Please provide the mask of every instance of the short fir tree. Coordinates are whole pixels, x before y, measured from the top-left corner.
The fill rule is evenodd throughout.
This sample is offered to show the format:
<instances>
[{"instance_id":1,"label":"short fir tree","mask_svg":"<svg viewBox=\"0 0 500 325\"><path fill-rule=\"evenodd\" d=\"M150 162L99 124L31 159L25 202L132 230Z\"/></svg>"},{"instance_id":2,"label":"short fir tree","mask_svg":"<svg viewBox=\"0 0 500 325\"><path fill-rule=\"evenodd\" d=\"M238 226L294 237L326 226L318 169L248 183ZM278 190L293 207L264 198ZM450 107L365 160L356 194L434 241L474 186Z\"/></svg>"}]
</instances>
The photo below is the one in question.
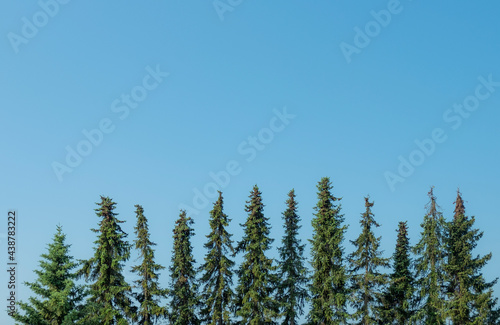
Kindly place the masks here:
<instances>
[{"instance_id":1,"label":"short fir tree","mask_svg":"<svg viewBox=\"0 0 500 325\"><path fill-rule=\"evenodd\" d=\"M52 242L48 246L48 252L41 255L40 269L34 271L37 276L36 282L25 282L25 285L36 295L29 298L29 303L19 302L19 307L24 313L20 314L18 309L12 318L17 322L28 325L69 325L80 319L82 315L82 302L84 298L84 287L75 284L77 275L73 270L79 266L69 254L70 245L66 244L66 236L62 231L62 227L58 225Z\"/></svg>"},{"instance_id":2,"label":"short fir tree","mask_svg":"<svg viewBox=\"0 0 500 325\"><path fill-rule=\"evenodd\" d=\"M362 230L357 239L351 242L355 248L354 252L350 254L348 259L350 265L352 298L351 303L354 309L352 318L356 324L364 325L377 324L379 320L378 309L382 291L387 281L387 274L379 272L380 268L385 268L389 267L389 259L382 257L382 252L379 250L380 246L381 237L375 237L373 230L380 225L375 221L372 209L374 202L369 202L369 198L365 198L365 204L366 210L362 215L360 222Z\"/></svg>"},{"instance_id":3,"label":"short fir tree","mask_svg":"<svg viewBox=\"0 0 500 325\"><path fill-rule=\"evenodd\" d=\"M199 306L198 287L196 278L195 261L192 251L191 239L194 235L194 231L192 227L193 220L186 215L186 211L181 210L180 215L176 222L173 232L174 244L172 260L172 265L170 266L171 282L171 287L169 292L170 302L170 315L169 313L170 324L177 325L196 325L200 323L197 312Z\"/></svg>"},{"instance_id":4,"label":"short fir tree","mask_svg":"<svg viewBox=\"0 0 500 325\"><path fill-rule=\"evenodd\" d=\"M273 240L269 237L270 231L269 223L263 212L264 205L262 202L261 193L258 187L254 186L245 210L248 214L247 220L242 226L244 229L244 235L242 239L238 244L236 248L236 253L244 253L243 260L237 272L238 278L238 284L236 290L235 306L236 310L236 316L240 318L240 324L275 324L279 314L279 305L273 296L277 285L276 268L273 264L273 259L267 257L265 254L271 247Z\"/></svg>"},{"instance_id":5,"label":"short fir tree","mask_svg":"<svg viewBox=\"0 0 500 325\"><path fill-rule=\"evenodd\" d=\"M390 276L389 284L382 297L380 311L381 319L380 324L387 324L402 325L411 324L411 319L415 310L415 282L412 268L411 249L409 242L407 222L399 222L397 233L397 239L395 251L392 258L393 266L393 271Z\"/></svg>"},{"instance_id":6,"label":"short fir tree","mask_svg":"<svg viewBox=\"0 0 500 325\"><path fill-rule=\"evenodd\" d=\"M295 199L295 192L292 190L288 193L287 208L283 214L285 226L285 234L282 240L282 245L279 249L280 259L278 266L278 278L280 282L278 286L277 299L282 304L283 325L287 324L294 325L299 324L299 318L303 313L304 305L308 297L307 285L308 283L308 272L304 264L305 262L303 255L304 253L305 245L302 245L299 236L300 223L301 219L297 213L297 203Z\"/></svg>"},{"instance_id":7,"label":"short fir tree","mask_svg":"<svg viewBox=\"0 0 500 325\"><path fill-rule=\"evenodd\" d=\"M150 241L150 236L147 217L145 216L143 207L139 205L135 205L137 222L135 229L136 240L134 240L135 248L139 253L140 264L132 267L132 272L138 275L139 279L134 281L135 285L140 291L134 295L139 304L139 308L137 312L139 317L138 323L142 325L148 325L155 324L156 321L167 316L167 309L161 305L161 299L166 297L168 291L161 288L159 282L159 271L166 269L161 265L155 263L155 256L153 247L157 244Z\"/></svg>"},{"instance_id":8,"label":"short fir tree","mask_svg":"<svg viewBox=\"0 0 500 325\"><path fill-rule=\"evenodd\" d=\"M233 270L234 263L230 258L234 253L233 243L230 235L226 229L231 221L223 211L223 200L222 193L219 191L219 197L210 213L210 234L206 236L208 240L204 246L208 251L204 260L204 264L200 267L201 277L200 281L203 288L202 301L202 318L206 324L213 325L227 325L231 324L231 310L234 294L231 288L233 281Z\"/></svg>"},{"instance_id":9,"label":"short fir tree","mask_svg":"<svg viewBox=\"0 0 500 325\"><path fill-rule=\"evenodd\" d=\"M421 225L422 229L420 240L414 248L416 255L416 271L418 300L420 302L418 310L413 319L419 320L422 324L429 325L440 325L445 323L446 311L445 313L444 280L445 238L444 228L446 223L441 212L436 202L436 198L433 193L433 187L428 194L430 201L427 207L427 212Z\"/></svg>"}]
</instances>

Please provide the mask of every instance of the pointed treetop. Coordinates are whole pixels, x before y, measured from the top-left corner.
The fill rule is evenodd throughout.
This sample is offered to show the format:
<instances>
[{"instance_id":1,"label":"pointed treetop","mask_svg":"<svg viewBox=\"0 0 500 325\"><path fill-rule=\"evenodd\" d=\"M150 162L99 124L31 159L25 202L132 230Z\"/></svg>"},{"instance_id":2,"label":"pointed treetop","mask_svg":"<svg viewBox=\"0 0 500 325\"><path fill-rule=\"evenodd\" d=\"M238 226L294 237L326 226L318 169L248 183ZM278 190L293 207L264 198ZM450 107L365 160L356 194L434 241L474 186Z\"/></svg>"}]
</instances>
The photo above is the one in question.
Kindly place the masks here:
<instances>
[{"instance_id":1,"label":"pointed treetop","mask_svg":"<svg viewBox=\"0 0 500 325\"><path fill-rule=\"evenodd\" d=\"M370 204L369 200L369 196L365 197L365 207L367 207L368 208L373 207L374 203L375 202L371 202Z\"/></svg>"},{"instance_id":2,"label":"pointed treetop","mask_svg":"<svg viewBox=\"0 0 500 325\"><path fill-rule=\"evenodd\" d=\"M457 197L455 203L454 201L455 207L455 211L454 209L455 217L455 218L461 215L465 215L465 209L464 202L463 200L459 189L457 189Z\"/></svg>"},{"instance_id":3,"label":"pointed treetop","mask_svg":"<svg viewBox=\"0 0 500 325\"><path fill-rule=\"evenodd\" d=\"M430 202L426 204L426 209L428 209L428 215L430 215L432 216L436 214L440 208L438 204L437 206L436 199L436 198L434 194L434 186L431 186L429 193L428 191L428 196L430 200Z\"/></svg>"},{"instance_id":4,"label":"pointed treetop","mask_svg":"<svg viewBox=\"0 0 500 325\"><path fill-rule=\"evenodd\" d=\"M431 186L430 191L428 193L429 198L431 198L431 200L435 200L434 193L433 195L434 186Z\"/></svg>"}]
</instances>

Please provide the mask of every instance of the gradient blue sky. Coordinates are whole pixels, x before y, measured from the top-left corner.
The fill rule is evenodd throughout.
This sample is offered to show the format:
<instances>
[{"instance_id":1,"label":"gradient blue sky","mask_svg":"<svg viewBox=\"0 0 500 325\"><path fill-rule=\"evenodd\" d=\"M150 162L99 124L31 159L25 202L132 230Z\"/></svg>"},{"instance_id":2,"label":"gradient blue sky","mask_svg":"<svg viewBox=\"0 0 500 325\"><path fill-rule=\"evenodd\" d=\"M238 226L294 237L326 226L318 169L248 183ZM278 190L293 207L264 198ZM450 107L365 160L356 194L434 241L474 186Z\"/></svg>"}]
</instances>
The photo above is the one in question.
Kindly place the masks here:
<instances>
[{"instance_id":1,"label":"gradient blue sky","mask_svg":"<svg viewBox=\"0 0 500 325\"><path fill-rule=\"evenodd\" d=\"M353 46L357 28L373 27L373 14L396 4L392 1L332 1L244 1L219 17L211 1L138 1L124 2L72 1L62 5L35 36L13 48L12 36L23 37L23 24L40 18L40 5L35 2L5 2L0 13L0 89L3 108L0 112L2 147L0 198L4 217L0 229L5 234L7 209L18 209L18 282L33 281L40 254L44 253L58 223L62 224L75 259L90 258L95 237L90 229L98 224L93 209L101 194L112 197L133 241L134 204L142 204L150 223L152 240L158 243L156 254L159 263L169 267L172 247L172 230L181 206L192 205L195 188L202 190L211 180L209 173L224 170L228 161L237 161L242 171L223 188L226 212L232 219L233 240L241 240L245 203L254 183L260 186L275 241L271 254L275 256L283 232L281 216L288 191L295 187L303 227L300 235L305 243L312 236L311 219L316 200L316 185L322 176L331 176L335 195L341 197L347 225L346 253L353 250L348 240L357 237L366 194L375 202L374 210L386 257L393 253L397 222L408 219L412 244L418 241L429 188L432 184L446 218L451 218L457 187L462 191L468 214L477 217L476 227L486 231L475 252L493 252L493 259L483 270L489 281L498 276L500 265L498 187L500 157L498 149L498 120L500 116L500 86L491 86L489 98L478 101L478 107L457 127L457 113L448 111L474 95L482 77L500 81L498 17L500 6L496 1L443 3L402 0L390 19L348 63L340 48L342 41ZM115 128L60 182L52 169L53 162L65 163L67 145L74 149L85 138L81 131L95 129L103 119L109 119ZM442 129L446 137L411 175L391 189L383 173L398 173L399 157L407 158L418 148L414 141L430 138L436 128ZM170 73L126 118L112 109L112 103L141 84L149 66ZM295 116L250 163L238 148L251 136L258 136L284 107ZM202 259L211 203L195 214L194 252L199 263ZM1 264L6 264L6 237L1 237ZM1 297L7 296L5 271L0 276ZM21 286L17 296L25 301L31 292ZM162 284L168 285L168 272L162 273ZM2 313L0 323L10 323Z\"/></svg>"}]
</instances>

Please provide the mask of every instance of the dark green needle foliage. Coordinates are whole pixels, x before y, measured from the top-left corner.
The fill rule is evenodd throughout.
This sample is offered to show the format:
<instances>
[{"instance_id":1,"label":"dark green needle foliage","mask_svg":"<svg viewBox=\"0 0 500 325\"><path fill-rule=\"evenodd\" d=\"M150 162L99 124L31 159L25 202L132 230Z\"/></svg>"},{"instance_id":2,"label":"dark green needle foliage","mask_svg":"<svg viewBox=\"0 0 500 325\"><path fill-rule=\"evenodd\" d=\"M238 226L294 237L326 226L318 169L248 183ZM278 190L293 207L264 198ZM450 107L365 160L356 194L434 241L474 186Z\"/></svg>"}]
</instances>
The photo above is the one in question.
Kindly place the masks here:
<instances>
[{"instance_id":1,"label":"dark green needle foliage","mask_svg":"<svg viewBox=\"0 0 500 325\"><path fill-rule=\"evenodd\" d=\"M407 222L399 222L399 226L397 232L397 239L395 251L393 255L393 271L390 277L389 285L382 296L380 311L380 324L395 324L402 325L411 324L410 320L414 312L415 304L415 286L414 275L412 271L412 261L410 255L410 246L409 242Z\"/></svg>"},{"instance_id":2,"label":"dark green needle foliage","mask_svg":"<svg viewBox=\"0 0 500 325\"><path fill-rule=\"evenodd\" d=\"M197 288L195 264L196 263L192 253L191 239L194 235L194 231L192 227L193 220L187 216L185 211L182 209L173 231L174 244L172 260L172 265L170 266L171 282L171 287L169 292L170 302L170 324L177 325L191 325L200 323L197 314L199 303Z\"/></svg>"},{"instance_id":3,"label":"dark green needle foliage","mask_svg":"<svg viewBox=\"0 0 500 325\"><path fill-rule=\"evenodd\" d=\"M414 248L416 255L416 276L418 281L417 290L420 306L415 316L422 324L435 325L444 324L445 318L445 304L443 288L444 286L444 268L445 250L444 245L445 239L444 228L446 223L440 211L433 193L433 187L428 194L430 201L427 207L427 212L421 225L422 229L420 240Z\"/></svg>"},{"instance_id":4,"label":"dark green needle foliage","mask_svg":"<svg viewBox=\"0 0 500 325\"><path fill-rule=\"evenodd\" d=\"M366 210L362 215L360 222L362 231L356 240L351 242L355 248L354 252L349 255L349 263L351 267L351 282L352 298L351 303L354 309L354 313L351 317L356 324L370 325L368 324L377 324L379 317L377 312L382 290L387 281L387 277L384 273L380 273L378 269L389 267L389 259L382 257L382 253L379 249L380 245L381 237L375 237L373 230L380 225L374 220L374 216L371 209L375 203L369 202L369 198L365 198L365 204Z\"/></svg>"},{"instance_id":5,"label":"dark green needle foliage","mask_svg":"<svg viewBox=\"0 0 500 325\"><path fill-rule=\"evenodd\" d=\"M57 226L57 231L54 237L53 242L48 245L48 252L41 255L40 269L33 272L37 275L36 281L31 283L27 282L24 284L36 295L29 298L29 303L19 302L19 308L25 313L15 313L13 317L18 323L30 325L67 325L72 324L82 316L82 307L81 303L84 297L84 292L83 287L76 285L75 282L77 275L73 271L78 265L69 254L69 250L70 246L65 243L66 236L63 234L61 226Z\"/></svg>"},{"instance_id":6,"label":"dark green needle foliage","mask_svg":"<svg viewBox=\"0 0 500 325\"><path fill-rule=\"evenodd\" d=\"M210 213L210 225L211 233L207 235L208 241L204 246L208 251L205 257L204 264L200 267L201 277L200 281L203 287L202 302L202 317L205 323L211 325L227 325L231 323L231 314L230 309L234 294L231 288L233 282L232 279L234 262L228 257L235 254L230 234L226 230L229 224L230 219L223 211L223 200L222 193L219 191L219 197Z\"/></svg>"},{"instance_id":7,"label":"dark green needle foliage","mask_svg":"<svg viewBox=\"0 0 500 325\"><path fill-rule=\"evenodd\" d=\"M94 255L90 260L83 261L83 266L79 273L84 276L86 280L91 282L90 287L90 297L87 303L87 309L84 324L99 324L103 325L122 324L128 324L130 320L136 320L136 309L133 305L130 297L132 292L131 286L126 282L123 272L125 262L129 259L131 246L126 240L127 235L119 225L125 222L118 219L114 210L117 204L108 197L101 196L101 202L97 203L98 207L95 211L100 220L98 229L92 229L97 235L94 250Z\"/></svg>"},{"instance_id":8,"label":"dark green needle foliage","mask_svg":"<svg viewBox=\"0 0 500 325\"><path fill-rule=\"evenodd\" d=\"M454 219L447 224L447 238L446 242L447 254L447 260L445 265L446 277L446 293L448 298L447 307L448 315L454 325L460 325L471 324L475 325L484 324L491 314L491 306L496 302L493 296L492 287L496 281L490 282L486 282L481 272L482 269L492 257L491 253L484 256L474 256L473 251L484 234L477 229L474 229L475 218L466 216L464 202L459 191L458 191L455 204Z\"/></svg>"},{"instance_id":9,"label":"dark green needle foliage","mask_svg":"<svg viewBox=\"0 0 500 325\"><path fill-rule=\"evenodd\" d=\"M341 205L335 203L341 199L333 196L331 192L332 188L329 178L325 177L318 183L318 202L315 208L316 214L312 221L313 231L312 247L311 249L313 274L310 289L312 306L308 316L308 324L346 324L349 317L347 309L348 287L347 288L348 276L343 255L344 251L342 244L347 226L343 225L344 217L341 213Z\"/></svg>"},{"instance_id":10,"label":"dark green needle foliage","mask_svg":"<svg viewBox=\"0 0 500 325\"><path fill-rule=\"evenodd\" d=\"M307 270L305 266L305 261L303 256L305 245L301 245L299 237L299 230L301 227L299 224L301 220L297 213L297 203L295 200L295 192L292 190L288 193L287 208L283 214L283 218L285 223L285 234L282 240L282 245L279 249L280 259L278 269L278 278L280 282L278 286L277 300L281 303L283 318L282 324L293 325L298 324L299 318L303 313L303 308L308 295L307 287L308 281Z\"/></svg>"},{"instance_id":11,"label":"dark green needle foliage","mask_svg":"<svg viewBox=\"0 0 500 325\"><path fill-rule=\"evenodd\" d=\"M167 311L165 307L160 306L161 299L166 297L167 290L160 288L158 276L160 271L166 268L154 262L156 261L153 248L156 244L150 241L150 236L147 218L144 215L144 209L139 205L135 205L137 222L135 229L136 238L134 241L135 247L139 252L139 257L141 264L132 267L132 272L138 275L139 279L134 282L140 292L134 294L139 304L138 315L139 316L138 323L142 325L148 325L155 324L158 319L163 318L167 316Z\"/></svg>"},{"instance_id":12,"label":"dark green needle foliage","mask_svg":"<svg viewBox=\"0 0 500 325\"><path fill-rule=\"evenodd\" d=\"M279 306L273 295L277 285L276 268L273 264L273 259L267 257L266 253L271 247L273 240L269 237L270 231L269 223L263 212L264 205L262 202L261 193L258 187L254 186L245 210L248 214L247 220L242 226L244 229L244 236L237 246L236 253L244 253L243 260L237 272L239 281L236 290L236 316L240 318L240 324L275 324L276 320L279 315Z\"/></svg>"}]
</instances>

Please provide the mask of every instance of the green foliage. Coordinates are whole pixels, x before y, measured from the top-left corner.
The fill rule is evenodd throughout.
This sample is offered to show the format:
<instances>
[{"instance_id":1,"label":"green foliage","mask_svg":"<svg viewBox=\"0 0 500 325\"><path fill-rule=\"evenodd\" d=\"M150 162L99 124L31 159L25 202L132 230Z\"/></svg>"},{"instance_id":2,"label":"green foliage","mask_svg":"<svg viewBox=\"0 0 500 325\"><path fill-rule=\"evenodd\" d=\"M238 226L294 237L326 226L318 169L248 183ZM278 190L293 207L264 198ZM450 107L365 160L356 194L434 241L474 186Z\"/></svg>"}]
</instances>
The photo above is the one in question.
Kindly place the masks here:
<instances>
[{"instance_id":1,"label":"green foliage","mask_svg":"<svg viewBox=\"0 0 500 325\"><path fill-rule=\"evenodd\" d=\"M393 256L393 272L390 276L389 286L383 295L381 300L380 315L380 324L395 324L402 325L411 324L410 321L414 313L415 303L415 286L414 275L412 271L412 262L410 256L410 247L408 235L408 228L406 222L399 222L398 232L396 246Z\"/></svg>"},{"instance_id":2,"label":"green foliage","mask_svg":"<svg viewBox=\"0 0 500 325\"><path fill-rule=\"evenodd\" d=\"M66 235L63 234L61 226L57 226L57 231L54 237L53 242L48 245L48 252L41 255L42 259L39 264L41 269L34 271L37 276L36 282L24 282L36 296L29 297L29 303L19 302L19 308L25 312L22 314L18 312L14 314L13 319L22 324L33 325L61 325L72 324L82 316L82 308L81 303L84 297L84 288L75 284L76 275L73 271L78 265L69 254L70 245L65 244Z\"/></svg>"},{"instance_id":3,"label":"green foliage","mask_svg":"<svg viewBox=\"0 0 500 325\"><path fill-rule=\"evenodd\" d=\"M24 283L35 294L26 302L19 302L17 312L12 316L16 324L39 325L119 325L134 324L151 325L164 321L176 325L284 324L297 325L303 315L306 302L311 302L306 324L313 325L354 324L417 325L500 325L500 309L492 289L498 279L488 283L481 272L492 257L491 253L481 256L473 254L483 233L474 228L475 218L467 216L461 193L457 194L453 220L446 222L437 204L432 187L428 194L430 198L422 224L420 240L414 248L410 248L407 222L399 222L395 251L392 257L392 273L388 276L379 270L389 266L389 259L383 258L380 249L381 237L375 237L374 229L379 227L372 212L373 203L365 197L365 211L360 219L361 232L353 243L355 249L348 257L344 257L343 241L347 229L341 211L340 198L333 196L330 178L324 177L317 185L318 200L312 221L311 258L312 274L310 278L305 266L304 249L299 234L301 228L294 189L289 192L283 217L285 233L280 243L278 265L268 256L273 240L270 236L269 219L264 216L264 206L259 188L255 185L244 208L248 215L245 223L240 225L244 231L243 238L235 247L227 230L230 220L224 212L224 202L221 191L210 213L210 232L204 245L206 252L203 265L196 269L191 239L194 235L193 222L182 209L173 231L173 246L169 291L159 287L159 272L165 268L155 262L155 243L150 240L148 221L141 206L136 204L135 248L139 251L139 263L130 269L136 276L134 293L122 273L130 255L131 246L114 210L117 205L110 198L101 196L96 213L99 218L93 256L88 260L74 262L60 225L46 254L42 254L36 281ZM233 292L234 257L242 252L242 261L237 270L238 282ZM84 287L74 283L81 276L89 283ZM163 298L169 299L169 306L160 306ZM135 307L130 297L135 297L139 308ZM413 261L411 251L416 255ZM199 295L200 284L203 293Z\"/></svg>"},{"instance_id":4,"label":"green foliage","mask_svg":"<svg viewBox=\"0 0 500 325\"><path fill-rule=\"evenodd\" d=\"M335 202L341 200L331 194L332 187L329 178L325 177L318 183L318 202L315 208L316 212L312 225L314 230L313 239L310 241L312 245L311 251L313 272L310 290L312 306L308 316L308 320L310 324L345 324L349 316L347 309L348 288L347 287L348 276L344 262L342 243L347 226L342 225L344 218L341 214L341 205L335 205Z\"/></svg>"},{"instance_id":5,"label":"green foliage","mask_svg":"<svg viewBox=\"0 0 500 325\"><path fill-rule=\"evenodd\" d=\"M477 229L473 229L475 218L468 218L465 213L464 203L459 191L455 204L454 217L452 221L447 224L447 236L446 240L447 256L447 260L444 268L446 272L446 293L448 297L447 306L447 313L454 325L460 325L469 324L474 325L484 324L488 318L492 316L492 305L496 302L493 298L492 286L495 284L496 280L490 283L486 282L481 272L481 270L491 258L491 253L482 257L478 256L473 256L473 251L476 247L478 242L484 234Z\"/></svg>"},{"instance_id":6,"label":"green foliage","mask_svg":"<svg viewBox=\"0 0 500 325\"><path fill-rule=\"evenodd\" d=\"M270 249L270 246L273 241L269 236L270 230L268 220L263 213L264 206L261 197L261 193L256 185L250 195L246 210L248 217L246 221L242 226L244 229L244 236L237 246L236 253L244 252L244 259L237 273L239 278L238 285L236 289L236 297L235 301L236 309L236 316L241 318L241 324L275 324L276 320L279 315L279 306L273 295L277 285L276 268L273 264L273 259L266 257L265 253Z\"/></svg>"},{"instance_id":7,"label":"green foliage","mask_svg":"<svg viewBox=\"0 0 500 325\"><path fill-rule=\"evenodd\" d=\"M297 213L297 203L295 200L295 192L292 190L288 193L287 208L283 214L283 218L285 223L285 234L282 240L282 246L279 248L280 258L278 269L278 278L280 282L278 286L277 300L282 304L282 313L284 318L282 322L283 325L288 324L293 325L298 324L299 318L303 313L303 308L308 295L307 288L308 278L303 256L305 245L301 245L298 232L301 227L299 224L301 220Z\"/></svg>"},{"instance_id":8,"label":"green foliage","mask_svg":"<svg viewBox=\"0 0 500 325\"><path fill-rule=\"evenodd\" d=\"M362 215L360 222L362 230L360 234L356 240L351 242L355 247L355 251L349 255L348 261L351 266L351 282L352 298L351 303L355 310L352 318L356 323L366 325L378 323L377 307L381 297L381 290L387 282L387 276L377 271L380 267L384 268L389 267L389 259L383 258L380 249L379 251L381 237L374 237L373 228L380 226L375 220L371 209L375 203L370 203L368 198L365 198L365 203L366 211Z\"/></svg>"},{"instance_id":9,"label":"green foliage","mask_svg":"<svg viewBox=\"0 0 500 325\"><path fill-rule=\"evenodd\" d=\"M420 307L414 318L428 325L440 325L445 323L445 299L443 290L444 282L444 272L443 267L445 255L445 239L444 228L446 223L440 211L433 193L433 187L428 194L431 202L426 206L428 210L424 218L422 225L421 239L414 248L414 250L418 257L416 259L416 276L418 280L418 295L420 303Z\"/></svg>"},{"instance_id":10,"label":"green foliage","mask_svg":"<svg viewBox=\"0 0 500 325\"><path fill-rule=\"evenodd\" d=\"M208 251L204 259L205 263L200 268L202 275L200 280L203 285L202 304L202 316L207 325L227 325L231 324L231 318L230 309L234 294L231 288L234 262L228 258L229 254L234 255L234 250L230 234L225 230L230 220L227 215L223 212L223 200L222 193L219 191L219 197L210 213L210 222L211 233L207 235L208 241L204 246Z\"/></svg>"},{"instance_id":11,"label":"green foliage","mask_svg":"<svg viewBox=\"0 0 500 325\"><path fill-rule=\"evenodd\" d=\"M79 273L84 276L87 281L91 281L90 288L90 297L87 303L86 315L83 324L121 325L129 323L128 320L136 320L136 309L132 304L130 297L131 293L131 287L126 281L123 272L125 262L129 259L131 246L126 240L127 234L122 230L120 224L125 221L118 220L114 211L116 204L108 197L101 196L101 202L96 204L99 206L95 211L100 220L98 229L92 229L97 235L94 250L94 255L90 260L83 261L83 266Z\"/></svg>"},{"instance_id":12,"label":"green foliage","mask_svg":"<svg viewBox=\"0 0 500 325\"><path fill-rule=\"evenodd\" d=\"M170 266L171 280L171 288L169 294L171 301L170 303L171 309L169 317L172 325L195 325L200 323L197 313L198 305L199 305L197 291L198 289L196 281L195 260L192 253L191 239L194 235L194 231L192 227L193 220L187 216L185 211L182 209L173 231L174 245L172 260L172 265Z\"/></svg>"},{"instance_id":13,"label":"green foliage","mask_svg":"<svg viewBox=\"0 0 500 325\"><path fill-rule=\"evenodd\" d=\"M140 277L134 282L140 291L134 295L140 306L138 312L138 323L142 325L150 325L155 323L159 319L167 316L167 312L166 308L160 306L160 299L166 297L168 291L160 288L158 280L158 271L166 268L154 262L155 258L153 248L156 244L150 241L150 236L147 219L144 215L144 211L141 205L135 205L136 211L137 224L135 228L136 240L134 239L135 247L140 253L141 264L132 267L132 271Z\"/></svg>"}]
</instances>

